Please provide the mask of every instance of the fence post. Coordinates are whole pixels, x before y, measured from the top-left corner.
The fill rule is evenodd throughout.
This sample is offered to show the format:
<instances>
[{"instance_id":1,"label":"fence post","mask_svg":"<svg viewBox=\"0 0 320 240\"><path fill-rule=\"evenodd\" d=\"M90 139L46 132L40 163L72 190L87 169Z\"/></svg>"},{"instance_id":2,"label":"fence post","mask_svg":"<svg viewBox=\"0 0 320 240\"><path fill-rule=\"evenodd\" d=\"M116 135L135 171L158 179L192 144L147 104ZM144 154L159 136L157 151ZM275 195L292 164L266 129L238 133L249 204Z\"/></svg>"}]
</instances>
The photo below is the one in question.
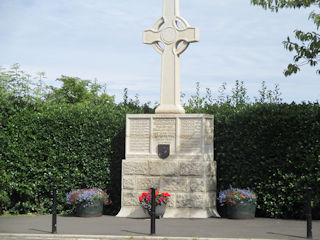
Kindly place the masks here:
<instances>
[{"instance_id":1,"label":"fence post","mask_svg":"<svg viewBox=\"0 0 320 240\"><path fill-rule=\"evenodd\" d=\"M57 194L55 186L53 189L53 198L52 215L52 234L58 233L57 232Z\"/></svg>"},{"instance_id":2,"label":"fence post","mask_svg":"<svg viewBox=\"0 0 320 240\"><path fill-rule=\"evenodd\" d=\"M151 230L150 235L154 235L155 233L156 224L155 207L155 189L153 188L151 188Z\"/></svg>"},{"instance_id":3,"label":"fence post","mask_svg":"<svg viewBox=\"0 0 320 240\"><path fill-rule=\"evenodd\" d=\"M308 239L312 239L312 217L311 200L311 187L307 187L306 192L307 197L306 206L306 211L307 227L307 237Z\"/></svg>"}]
</instances>

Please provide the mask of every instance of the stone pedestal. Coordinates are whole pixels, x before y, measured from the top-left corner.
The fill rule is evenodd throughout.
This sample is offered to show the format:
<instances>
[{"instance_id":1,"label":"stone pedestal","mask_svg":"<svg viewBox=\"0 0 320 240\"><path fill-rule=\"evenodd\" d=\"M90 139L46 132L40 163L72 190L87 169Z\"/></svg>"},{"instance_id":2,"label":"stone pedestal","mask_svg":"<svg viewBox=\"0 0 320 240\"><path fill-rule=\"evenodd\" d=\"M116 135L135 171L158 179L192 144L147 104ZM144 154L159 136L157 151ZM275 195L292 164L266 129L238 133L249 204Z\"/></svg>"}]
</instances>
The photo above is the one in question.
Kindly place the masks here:
<instances>
[{"instance_id":1,"label":"stone pedestal","mask_svg":"<svg viewBox=\"0 0 320 240\"><path fill-rule=\"evenodd\" d=\"M132 217L136 218L148 217L143 210L139 203L138 199L142 192L147 192L152 186L161 192L167 192L172 194L165 213L164 218L207 218L211 216L219 216L216 210L216 163L213 158L213 116L202 114L144 114L138 115L128 114L126 121L126 158L122 163L122 195L121 210L117 216L120 217ZM170 144L170 156L162 160L158 155L158 144Z\"/></svg>"}]
</instances>

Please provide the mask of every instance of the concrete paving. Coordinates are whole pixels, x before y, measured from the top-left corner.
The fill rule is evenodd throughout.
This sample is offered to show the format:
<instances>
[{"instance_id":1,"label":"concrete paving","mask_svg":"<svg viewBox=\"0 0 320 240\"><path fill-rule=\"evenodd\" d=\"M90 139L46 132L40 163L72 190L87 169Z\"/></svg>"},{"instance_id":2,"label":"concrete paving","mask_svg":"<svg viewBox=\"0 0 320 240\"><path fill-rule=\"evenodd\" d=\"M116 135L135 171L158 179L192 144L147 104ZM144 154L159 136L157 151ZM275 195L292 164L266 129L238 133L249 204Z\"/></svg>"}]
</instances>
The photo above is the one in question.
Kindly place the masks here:
<instances>
[{"instance_id":1,"label":"concrete paving","mask_svg":"<svg viewBox=\"0 0 320 240\"><path fill-rule=\"evenodd\" d=\"M51 234L52 228L52 216L47 216L20 216L0 217L0 240L27 239L69 239L153 239L169 240L192 239L228 239L232 238L243 239L285 239L300 240L306 238L306 222L299 220L286 220L262 218L257 218L250 220L235 220L220 218L196 219L156 219L156 235L150 238L150 219L143 219L121 218L110 216L105 216L90 218L68 217L58 216L57 223L57 234ZM320 240L320 221L313 221L313 240Z\"/></svg>"}]
</instances>

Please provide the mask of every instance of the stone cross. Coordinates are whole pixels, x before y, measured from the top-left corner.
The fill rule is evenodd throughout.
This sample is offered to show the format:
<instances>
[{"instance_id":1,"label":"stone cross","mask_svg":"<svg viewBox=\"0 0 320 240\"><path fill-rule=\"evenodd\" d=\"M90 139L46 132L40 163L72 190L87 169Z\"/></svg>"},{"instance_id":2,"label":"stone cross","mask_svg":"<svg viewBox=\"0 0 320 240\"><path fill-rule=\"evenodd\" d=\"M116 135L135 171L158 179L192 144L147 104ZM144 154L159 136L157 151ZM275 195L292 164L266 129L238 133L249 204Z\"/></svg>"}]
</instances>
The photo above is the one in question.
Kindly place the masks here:
<instances>
[{"instance_id":1,"label":"stone cross","mask_svg":"<svg viewBox=\"0 0 320 240\"><path fill-rule=\"evenodd\" d=\"M179 16L179 0L163 0L163 17L156 22L151 30L144 31L143 38L143 42L146 44L152 44L155 50L162 55L161 87L160 105L156 109L156 114L185 113L185 111L180 103L180 63L179 55L185 51L190 42L195 42L199 41L199 29L189 26L186 20Z\"/></svg>"}]
</instances>

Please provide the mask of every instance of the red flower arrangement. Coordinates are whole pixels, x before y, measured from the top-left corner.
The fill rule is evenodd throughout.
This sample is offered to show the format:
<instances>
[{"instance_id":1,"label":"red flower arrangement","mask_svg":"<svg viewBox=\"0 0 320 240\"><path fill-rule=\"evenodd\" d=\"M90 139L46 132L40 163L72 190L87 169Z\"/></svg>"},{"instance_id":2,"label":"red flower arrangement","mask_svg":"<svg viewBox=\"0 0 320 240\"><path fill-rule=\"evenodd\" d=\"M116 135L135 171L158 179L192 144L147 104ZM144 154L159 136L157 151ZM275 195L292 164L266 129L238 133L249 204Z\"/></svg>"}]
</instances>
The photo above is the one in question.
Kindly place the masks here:
<instances>
[{"instance_id":1,"label":"red flower arrangement","mask_svg":"<svg viewBox=\"0 0 320 240\"><path fill-rule=\"evenodd\" d=\"M142 194L139 198L140 203L143 208L151 210L151 189L148 193L144 192ZM169 200L170 194L166 192L164 193L160 193L159 191L155 191L155 200L156 206L159 205L167 204L168 200Z\"/></svg>"}]
</instances>

